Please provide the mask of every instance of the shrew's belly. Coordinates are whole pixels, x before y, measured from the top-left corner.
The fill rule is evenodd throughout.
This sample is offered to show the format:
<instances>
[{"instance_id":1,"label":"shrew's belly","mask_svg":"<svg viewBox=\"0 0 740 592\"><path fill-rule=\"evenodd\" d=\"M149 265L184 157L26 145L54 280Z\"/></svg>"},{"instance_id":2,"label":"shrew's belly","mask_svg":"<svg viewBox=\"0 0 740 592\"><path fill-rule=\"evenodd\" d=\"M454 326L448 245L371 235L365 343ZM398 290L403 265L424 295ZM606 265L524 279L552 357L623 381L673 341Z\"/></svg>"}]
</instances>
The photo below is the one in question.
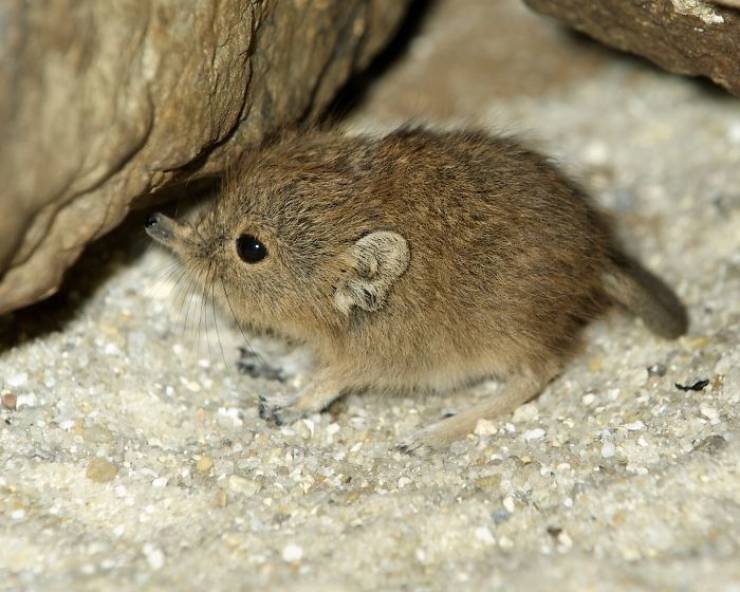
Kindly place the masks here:
<instances>
[{"instance_id":1,"label":"shrew's belly","mask_svg":"<svg viewBox=\"0 0 740 592\"><path fill-rule=\"evenodd\" d=\"M523 364L522 356L502 342L487 344L471 354L463 354L452 348L428 350L429 346L422 341L413 351L398 351L390 355L388 351L359 352L351 359L343 359L344 373L359 387L372 387L396 391L420 390L445 391L491 377L506 377Z\"/></svg>"}]
</instances>

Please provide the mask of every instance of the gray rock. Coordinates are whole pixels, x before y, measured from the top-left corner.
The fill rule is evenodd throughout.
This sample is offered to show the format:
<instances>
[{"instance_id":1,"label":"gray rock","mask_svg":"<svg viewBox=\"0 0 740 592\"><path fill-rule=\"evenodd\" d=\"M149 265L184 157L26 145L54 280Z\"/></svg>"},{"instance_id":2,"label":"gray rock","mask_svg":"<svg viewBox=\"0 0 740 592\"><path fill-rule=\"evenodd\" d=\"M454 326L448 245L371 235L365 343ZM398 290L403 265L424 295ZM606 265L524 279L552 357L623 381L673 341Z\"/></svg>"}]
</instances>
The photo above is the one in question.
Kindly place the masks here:
<instances>
[{"instance_id":1,"label":"gray rock","mask_svg":"<svg viewBox=\"0 0 740 592\"><path fill-rule=\"evenodd\" d=\"M12 0L0 5L0 176L3 185L0 191L0 314L54 293L66 268L74 262L86 244L118 225L132 206L146 203L147 195L177 181L220 171L245 147L260 140L264 134L322 109L352 72L365 65L392 33L409 0L328 0L323 2L262 0L212 2L161 0L131 2L82 2L67 0L34 3Z\"/></svg>"},{"instance_id":2,"label":"gray rock","mask_svg":"<svg viewBox=\"0 0 740 592\"><path fill-rule=\"evenodd\" d=\"M532 8L544 14L554 17L608 45L646 57L660 66L675 73L705 76L740 97L740 12L736 9L740 4L726 0L710 3L699 0L651 0L644 2L609 0L594 2L587 0L523 0Z\"/></svg>"}]
</instances>

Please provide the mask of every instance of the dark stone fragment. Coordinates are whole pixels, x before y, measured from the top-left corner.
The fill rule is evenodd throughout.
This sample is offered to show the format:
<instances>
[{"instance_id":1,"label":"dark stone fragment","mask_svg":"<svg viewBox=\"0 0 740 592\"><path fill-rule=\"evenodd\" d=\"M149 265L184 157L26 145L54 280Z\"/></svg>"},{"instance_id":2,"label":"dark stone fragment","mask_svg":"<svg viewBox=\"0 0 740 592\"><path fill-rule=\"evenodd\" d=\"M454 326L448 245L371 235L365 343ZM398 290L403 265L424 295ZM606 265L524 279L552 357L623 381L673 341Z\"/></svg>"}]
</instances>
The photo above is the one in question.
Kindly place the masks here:
<instances>
[{"instance_id":1,"label":"dark stone fragment","mask_svg":"<svg viewBox=\"0 0 740 592\"><path fill-rule=\"evenodd\" d=\"M701 379L690 385L684 385L679 383L675 383L675 387L683 391L701 391L709 384L709 380L705 379Z\"/></svg>"}]
</instances>

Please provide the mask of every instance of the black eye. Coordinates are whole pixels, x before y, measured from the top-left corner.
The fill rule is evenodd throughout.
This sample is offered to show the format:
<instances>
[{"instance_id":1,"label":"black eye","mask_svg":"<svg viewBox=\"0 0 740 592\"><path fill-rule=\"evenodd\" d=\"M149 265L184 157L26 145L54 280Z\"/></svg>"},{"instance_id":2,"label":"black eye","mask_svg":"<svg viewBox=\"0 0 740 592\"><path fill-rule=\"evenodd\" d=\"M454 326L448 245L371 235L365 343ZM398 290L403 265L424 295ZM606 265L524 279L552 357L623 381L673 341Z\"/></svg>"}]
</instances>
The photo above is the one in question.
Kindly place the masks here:
<instances>
[{"instance_id":1,"label":"black eye","mask_svg":"<svg viewBox=\"0 0 740 592\"><path fill-rule=\"evenodd\" d=\"M244 261L251 264L258 262L265 258L267 254L267 250L264 244L251 234L241 234L236 240L236 247L238 256Z\"/></svg>"}]
</instances>

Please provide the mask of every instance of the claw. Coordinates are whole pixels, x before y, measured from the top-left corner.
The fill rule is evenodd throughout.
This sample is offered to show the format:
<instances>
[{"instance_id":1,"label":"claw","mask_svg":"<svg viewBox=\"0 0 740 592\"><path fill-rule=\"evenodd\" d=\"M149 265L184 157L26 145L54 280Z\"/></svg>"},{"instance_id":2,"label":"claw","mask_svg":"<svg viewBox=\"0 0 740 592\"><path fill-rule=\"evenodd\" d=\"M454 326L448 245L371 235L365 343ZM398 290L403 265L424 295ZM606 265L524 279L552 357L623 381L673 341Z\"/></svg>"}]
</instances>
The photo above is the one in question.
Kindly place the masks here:
<instances>
[{"instance_id":1,"label":"claw","mask_svg":"<svg viewBox=\"0 0 740 592\"><path fill-rule=\"evenodd\" d=\"M426 445L422 442L418 441L414 439L414 435L413 435L406 438L396 445L395 448L403 454L412 455L417 451Z\"/></svg>"},{"instance_id":2,"label":"claw","mask_svg":"<svg viewBox=\"0 0 740 592\"><path fill-rule=\"evenodd\" d=\"M260 395L258 399L258 410L260 418L261 418L269 422L275 420L275 413L278 408L276 405L270 403L270 401L264 396Z\"/></svg>"},{"instance_id":3,"label":"claw","mask_svg":"<svg viewBox=\"0 0 740 592\"><path fill-rule=\"evenodd\" d=\"M266 400L261 394L258 398L258 412L260 418L266 420L270 419L271 415L270 411L271 411L267 404Z\"/></svg>"},{"instance_id":4,"label":"claw","mask_svg":"<svg viewBox=\"0 0 740 592\"><path fill-rule=\"evenodd\" d=\"M413 445L404 443L400 443L395 446L395 448L399 451L404 454L410 455L413 453L414 449Z\"/></svg>"},{"instance_id":5,"label":"claw","mask_svg":"<svg viewBox=\"0 0 740 592\"><path fill-rule=\"evenodd\" d=\"M395 448L404 454L411 455L415 455L420 454L425 455L434 449L437 443L435 441L435 433L432 427L427 427L411 434L400 441Z\"/></svg>"},{"instance_id":6,"label":"claw","mask_svg":"<svg viewBox=\"0 0 740 592\"><path fill-rule=\"evenodd\" d=\"M278 397L267 397L261 394L258 398L258 410L260 418L277 426L282 426L293 422L301 417L301 414L294 411L291 406L294 401L294 398Z\"/></svg>"}]
</instances>

